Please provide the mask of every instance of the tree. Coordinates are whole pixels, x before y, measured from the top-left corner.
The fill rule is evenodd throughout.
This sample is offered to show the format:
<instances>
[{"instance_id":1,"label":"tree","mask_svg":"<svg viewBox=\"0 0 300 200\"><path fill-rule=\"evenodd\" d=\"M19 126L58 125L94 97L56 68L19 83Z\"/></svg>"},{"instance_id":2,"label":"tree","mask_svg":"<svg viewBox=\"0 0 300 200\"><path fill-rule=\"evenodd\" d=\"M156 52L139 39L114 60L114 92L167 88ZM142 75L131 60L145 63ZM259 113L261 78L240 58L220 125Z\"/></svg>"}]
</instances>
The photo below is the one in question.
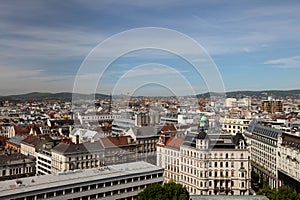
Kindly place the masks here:
<instances>
[{"instance_id":1,"label":"tree","mask_svg":"<svg viewBox=\"0 0 300 200\"><path fill-rule=\"evenodd\" d=\"M284 186L282 187L280 187L277 192L277 196L278 198L276 199L294 200L298 200L297 195L298 194L291 189L291 188Z\"/></svg>"},{"instance_id":2,"label":"tree","mask_svg":"<svg viewBox=\"0 0 300 200\"><path fill-rule=\"evenodd\" d=\"M257 195L263 195L269 198L270 199L276 199L276 190L273 189L273 190L267 185L264 184L262 189L260 189L257 193Z\"/></svg>"},{"instance_id":3,"label":"tree","mask_svg":"<svg viewBox=\"0 0 300 200\"><path fill-rule=\"evenodd\" d=\"M138 196L137 200L155 200L166 199L166 194L165 196L164 190L162 186L158 184L153 184L151 185L146 187L143 191L138 194Z\"/></svg>"},{"instance_id":4,"label":"tree","mask_svg":"<svg viewBox=\"0 0 300 200\"><path fill-rule=\"evenodd\" d=\"M256 193L259 195L264 195L270 199L271 200L277 200L281 199L288 200L300 200L300 194L296 195L298 194L292 190L292 189L285 186L281 187L277 190L276 188L272 189L268 186L264 185L264 187L258 191L260 192Z\"/></svg>"},{"instance_id":5,"label":"tree","mask_svg":"<svg viewBox=\"0 0 300 200\"><path fill-rule=\"evenodd\" d=\"M188 200L189 198L189 194L187 190L180 184L178 184L174 182L169 182L163 186L164 189L166 194L167 200Z\"/></svg>"},{"instance_id":6,"label":"tree","mask_svg":"<svg viewBox=\"0 0 300 200\"><path fill-rule=\"evenodd\" d=\"M167 183L162 186L158 184L153 184L149 186L141 192L138 195L137 199L140 200L188 200L189 198L189 194L187 190L181 185L174 182L171 182Z\"/></svg>"}]
</instances>

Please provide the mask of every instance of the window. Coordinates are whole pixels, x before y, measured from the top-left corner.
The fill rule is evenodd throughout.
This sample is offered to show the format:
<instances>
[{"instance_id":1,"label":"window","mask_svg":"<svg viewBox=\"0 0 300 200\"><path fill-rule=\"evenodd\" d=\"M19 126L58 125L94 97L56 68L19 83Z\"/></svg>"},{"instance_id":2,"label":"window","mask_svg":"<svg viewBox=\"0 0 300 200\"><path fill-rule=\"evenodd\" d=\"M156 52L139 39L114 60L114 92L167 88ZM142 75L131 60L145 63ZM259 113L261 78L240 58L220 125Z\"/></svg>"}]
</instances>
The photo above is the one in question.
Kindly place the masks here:
<instances>
[{"instance_id":1,"label":"window","mask_svg":"<svg viewBox=\"0 0 300 200\"><path fill-rule=\"evenodd\" d=\"M44 194L38 194L37 199L44 199Z\"/></svg>"},{"instance_id":2,"label":"window","mask_svg":"<svg viewBox=\"0 0 300 200\"><path fill-rule=\"evenodd\" d=\"M69 189L65 189L65 194L69 194L72 193L72 189L70 187Z\"/></svg>"},{"instance_id":3,"label":"window","mask_svg":"<svg viewBox=\"0 0 300 200\"><path fill-rule=\"evenodd\" d=\"M96 184L94 184L90 186L90 188L91 190L96 189Z\"/></svg>"},{"instance_id":4,"label":"window","mask_svg":"<svg viewBox=\"0 0 300 200\"><path fill-rule=\"evenodd\" d=\"M83 186L82 189L82 191L86 191L90 188L87 186Z\"/></svg>"},{"instance_id":5,"label":"window","mask_svg":"<svg viewBox=\"0 0 300 200\"><path fill-rule=\"evenodd\" d=\"M75 189L74 187L74 193L80 192L80 187L76 187Z\"/></svg>"}]
</instances>

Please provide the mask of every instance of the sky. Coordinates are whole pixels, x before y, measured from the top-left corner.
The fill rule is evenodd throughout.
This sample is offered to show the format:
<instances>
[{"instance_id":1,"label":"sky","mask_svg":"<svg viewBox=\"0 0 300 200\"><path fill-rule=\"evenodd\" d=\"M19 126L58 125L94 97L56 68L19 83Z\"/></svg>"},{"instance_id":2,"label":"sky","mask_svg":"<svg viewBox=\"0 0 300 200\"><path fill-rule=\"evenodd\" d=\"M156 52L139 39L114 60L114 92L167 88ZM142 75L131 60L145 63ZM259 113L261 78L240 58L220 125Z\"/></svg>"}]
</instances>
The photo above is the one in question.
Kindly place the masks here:
<instances>
[{"instance_id":1,"label":"sky","mask_svg":"<svg viewBox=\"0 0 300 200\"><path fill-rule=\"evenodd\" d=\"M162 95L184 95L215 90L214 81L225 91L252 90L287 90L300 88L300 2L295 0L291 1L242 1L228 0L224 1L208 0L196 0L186 1L168 0L136 1L130 0L118 1L112 0L106 1L72 0L74 1L2 0L0 8L0 96L14 94L22 94L30 92L79 92L86 93L97 92L107 94ZM126 52L116 58L114 53L121 49L132 48L148 40L156 42L156 48L150 49L144 46ZM195 42L203 49L200 54L187 46L191 40ZM199 72L188 58L201 61L203 65ZM155 27L159 30L165 30L163 34L155 34L150 27ZM178 52L160 48L160 44L169 48L176 48ZM113 62L106 64L101 60L108 58ZM181 35L190 40L180 40ZM116 40L125 35L121 40Z\"/></svg>"}]
</instances>

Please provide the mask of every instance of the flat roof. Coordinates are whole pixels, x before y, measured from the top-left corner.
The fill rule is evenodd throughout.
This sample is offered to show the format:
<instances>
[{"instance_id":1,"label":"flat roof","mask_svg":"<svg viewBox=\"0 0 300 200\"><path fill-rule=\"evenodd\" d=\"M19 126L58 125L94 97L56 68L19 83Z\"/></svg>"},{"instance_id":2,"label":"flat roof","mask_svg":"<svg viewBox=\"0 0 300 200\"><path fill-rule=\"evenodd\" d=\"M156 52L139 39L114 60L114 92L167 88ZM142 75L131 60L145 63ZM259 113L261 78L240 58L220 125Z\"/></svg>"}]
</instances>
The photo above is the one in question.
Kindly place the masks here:
<instances>
[{"instance_id":1,"label":"flat roof","mask_svg":"<svg viewBox=\"0 0 300 200\"><path fill-rule=\"evenodd\" d=\"M119 178L123 176L149 172L163 170L162 168L156 166L146 162L142 161L138 162L134 162L96 168L80 170L76 170L67 172L63 172L56 174L37 176L32 177L22 178L16 180L0 181L0 192L2 196L26 192L52 188L53 187L72 185L79 183L83 183L97 180ZM16 182L19 181L19 184Z\"/></svg>"}]
</instances>

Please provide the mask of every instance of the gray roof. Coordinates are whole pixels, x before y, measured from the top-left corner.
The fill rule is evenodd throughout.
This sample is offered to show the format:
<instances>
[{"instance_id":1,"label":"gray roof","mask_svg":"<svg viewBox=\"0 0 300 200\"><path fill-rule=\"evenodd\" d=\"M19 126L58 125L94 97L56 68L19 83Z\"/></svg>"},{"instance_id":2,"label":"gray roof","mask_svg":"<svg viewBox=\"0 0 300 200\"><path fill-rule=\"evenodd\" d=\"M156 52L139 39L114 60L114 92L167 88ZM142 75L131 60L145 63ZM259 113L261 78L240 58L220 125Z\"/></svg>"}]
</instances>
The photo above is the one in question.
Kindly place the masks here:
<instances>
[{"instance_id":1,"label":"gray roof","mask_svg":"<svg viewBox=\"0 0 300 200\"><path fill-rule=\"evenodd\" d=\"M273 128L265 126L257 125L253 128L253 131L251 131L268 137L275 139L279 139L277 138L282 135L283 131Z\"/></svg>"},{"instance_id":2,"label":"gray roof","mask_svg":"<svg viewBox=\"0 0 300 200\"><path fill-rule=\"evenodd\" d=\"M209 144L210 148L218 149L227 148L234 149L236 148L234 147L239 145L239 141L243 140L245 141L245 140L244 136L240 133L235 134L237 135L223 134L222 133L216 134L209 134L202 131L198 132L189 132L185 137L184 141L184 145L194 147L196 147L196 139L205 139L209 141ZM245 145L247 145L246 142L245 143Z\"/></svg>"},{"instance_id":3,"label":"gray roof","mask_svg":"<svg viewBox=\"0 0 300 200\"><path fill-rule=\"evenodd\" d=\"M27 137L27 135L17 135L13 137L8 140L8 142L17 146L21 146L21 141Z\"/></svg>"},{"instance_id":4,"label":"gray roof","mask_svg":"<svg viewBox=\"0 0 300 200\"><path fill-rule=\"evenodd\" d=\"M15 154L4 154L0 155L0 166L3 166L15 164L25 163L31 160L33 163L34 161L34 157L31 157L27 156L17 153Z\"/></svg>"},{"instance_id":5,"label":"gray roof","mask_svg":"<svg viewBox=\"0 0 300 200\"><path fill-rule=\"evenodd\" d=\"M157 136L158 138L158 134L159 130L157 127L153 126L143 126L141 127L137 127L133 128L133 130L137 138L142 137L152 137Z\"/></svg>"},{"instance_id":6,"label":"gray roof","mask_svg":"<svg viewBox=\"0 0 300 200\"><path fill-rule=\"evenodd\" d=\"M71 143L72 144L67 144L62 142L62 143L59 144L52 149L52 152L55 152L60 153L64 155L69 154L73 154L93 152L97 152L103 150L103 146L99 143L101 142L88 142L79 144L75 144Z\"/></svg>"}]
</instances>

